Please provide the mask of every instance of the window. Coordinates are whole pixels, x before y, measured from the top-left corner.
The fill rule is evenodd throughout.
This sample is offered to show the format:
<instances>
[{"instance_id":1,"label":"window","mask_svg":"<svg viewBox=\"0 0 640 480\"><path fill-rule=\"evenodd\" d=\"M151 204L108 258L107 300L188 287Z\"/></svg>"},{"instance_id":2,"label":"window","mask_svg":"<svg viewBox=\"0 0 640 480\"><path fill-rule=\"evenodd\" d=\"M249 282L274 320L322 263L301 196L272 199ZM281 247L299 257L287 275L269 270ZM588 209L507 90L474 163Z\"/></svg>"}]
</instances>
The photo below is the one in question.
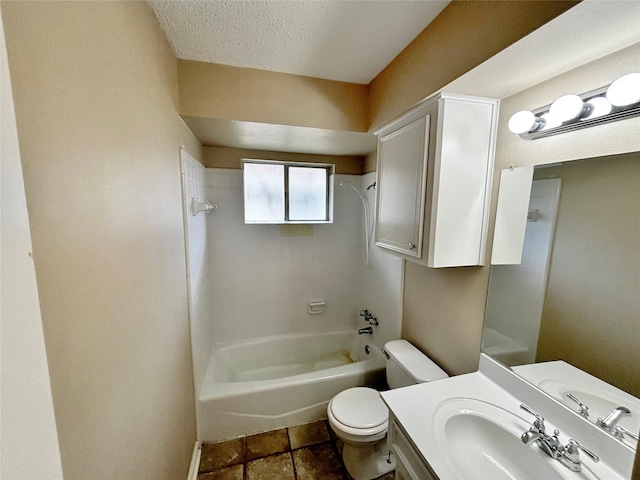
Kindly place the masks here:
<instances>
[{"instance_id":1,"label":"window","mask_svg":"<svg viewBox=\"0 0 640 480\"><path fill-rule=\"evenodd\" d=\"M245 223L332 223L332 202L334 165L266 161L258 160L243 160L242 166L243 170L244 205Z\"/></svg>"}]
</instances>

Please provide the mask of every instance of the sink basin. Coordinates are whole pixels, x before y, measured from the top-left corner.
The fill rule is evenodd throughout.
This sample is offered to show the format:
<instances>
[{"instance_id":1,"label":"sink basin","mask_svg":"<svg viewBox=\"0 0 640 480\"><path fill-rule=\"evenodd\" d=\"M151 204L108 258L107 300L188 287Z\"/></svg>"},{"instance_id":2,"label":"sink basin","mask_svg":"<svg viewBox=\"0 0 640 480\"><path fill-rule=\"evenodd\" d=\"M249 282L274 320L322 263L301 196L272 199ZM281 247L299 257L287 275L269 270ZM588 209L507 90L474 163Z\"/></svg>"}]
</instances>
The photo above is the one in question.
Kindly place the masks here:
<instances>
[{"instance_id":1,"label":"sink basin","mask_svg":"<svg viewBox=\"0 0 640 480\"><path fill-rule=\"evenodd\" d=\"M468 398L455 398L443 402L434 413L433 423L435 439L441 454L450 470L459 478L538 480L543 478L547 480L558 479L587 479L594 480L598 478L589 468L588 461L585 456L582 472L572 472L558 462L547 455L535 445L525 445L520 438L521 434L529 428L530 422L526 413L521 417L500 407L480 400ZM561 437L561 443L566 443L567 439Z\"/></svg>"}]
</instances>

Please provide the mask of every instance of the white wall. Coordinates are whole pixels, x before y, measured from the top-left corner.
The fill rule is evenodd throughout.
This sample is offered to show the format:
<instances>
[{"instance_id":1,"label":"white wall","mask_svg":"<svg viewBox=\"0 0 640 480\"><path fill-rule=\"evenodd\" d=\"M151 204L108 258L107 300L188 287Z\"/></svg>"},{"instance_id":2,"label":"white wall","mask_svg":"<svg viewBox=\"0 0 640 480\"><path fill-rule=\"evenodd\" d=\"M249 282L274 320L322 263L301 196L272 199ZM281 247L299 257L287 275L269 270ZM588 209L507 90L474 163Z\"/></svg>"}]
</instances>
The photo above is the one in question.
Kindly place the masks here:
<instances>
[{"instance_id":1,"label":"white wall","mask_svg":"<svg viewBox=\"0 0 640 480\"><path fill-rule=\"evenodd\" d=\"M335 175L335 186L334 224L313 225L313 236L284 236L279 225L244 225L243 213L242 171L233 169L206 169L207 199L219 206L207 221L210 268L212 276L211 291L213 332L216 344L267 336L299 332L318 332L344 328L356 328L357 313L362 306L360 300L359 270L364 261L364 247L362 239L362 204L354 191L337 186L340 181L348 180L359 186L359 176ZM319 315L308 315L307 300L325 299L326 311Z\"/></svg>"},{"instance_id":2,"label":"white wall","mask_svg":"<svg viewBox=\"0 0 640 480\"><path fill-rule=\"evenodd\" d=\"M0 262L1 266L0 289L1 316L0 321L0 477L9 480L62 479L62 471L42 325L32 249L10 78L9 73L3 25L0 16L0 86L1 90L0 163L1 176L0 231Z\"/></svg>"},{"instance_id":3,"label":"white wall","mask_svg":"<svg viewBox=\"0 0 640 480\"><path fill-rule=\"evenodd\" d=\"M370 268L366 268L364 263L361 263L360 274L361 305L368 309L378 320L379 326L374 328L374 341L381 349L387 341L400 338L402 323L402 309L404 270L404 260L400 257L394 255L387 250L375 246L373 239L370 246ZM361 191L365 192L370 203L372 215L372 222L375 215L375 201L376 197L374 188L366 190L369 185L376 181L376 171L361 176ZM360 202L354 192L352 201ZM364 322L360 321L358 326L366 326Z\"/></svg>"}]
</instances>

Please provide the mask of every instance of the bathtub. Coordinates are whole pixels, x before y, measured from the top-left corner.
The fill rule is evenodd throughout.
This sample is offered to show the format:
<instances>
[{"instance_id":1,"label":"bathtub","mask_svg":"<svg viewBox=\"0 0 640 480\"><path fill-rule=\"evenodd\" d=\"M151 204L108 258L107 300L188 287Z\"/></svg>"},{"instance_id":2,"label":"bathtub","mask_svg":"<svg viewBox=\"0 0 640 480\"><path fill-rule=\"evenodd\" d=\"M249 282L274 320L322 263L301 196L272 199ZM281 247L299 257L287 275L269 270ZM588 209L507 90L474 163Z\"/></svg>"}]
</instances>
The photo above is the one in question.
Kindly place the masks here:
<instances>
[{"instance_id":1,"label":"bathtub","mask_svg":"<svg viewBox=\"0 0 640 480\"><path fill-rule=\"evenodd\" d=\"M326 418L326 408L330 399L342 390L356 386L370 386L382 389L385 385L385 359L379 348L374 345L370 335L358 335L352 330L316 334L301 334L270 337L221 347L213 350L197 401L197 428L199 441L215 442Z\"/></svg>"},{"instance_id":2,"label":"bathtub","mask_svg":"<svg viewBox=\"0 0 640 480\"><path fill-rule=\"evenodd\" d=\"M530 357L535 356L535 352L530 352L529 348L515 340L485 325L482 340L482 351L486 353L507 366L511 366L532 363L535 359Z\"/></svg>"}]
</instances>

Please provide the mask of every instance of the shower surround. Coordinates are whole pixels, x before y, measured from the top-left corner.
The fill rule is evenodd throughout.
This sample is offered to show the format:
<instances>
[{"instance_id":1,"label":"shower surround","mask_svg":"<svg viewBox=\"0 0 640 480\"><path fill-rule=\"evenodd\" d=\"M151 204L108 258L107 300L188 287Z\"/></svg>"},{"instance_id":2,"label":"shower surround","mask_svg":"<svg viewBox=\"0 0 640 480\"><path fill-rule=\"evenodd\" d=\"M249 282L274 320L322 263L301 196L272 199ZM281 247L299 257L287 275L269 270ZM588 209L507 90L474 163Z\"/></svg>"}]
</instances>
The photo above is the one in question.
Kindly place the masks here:
<instances>
[{"instance_id":1,"label":"shower surround","mask_svg":"<svg viewBox=\"0 0 640 480\"><path fill-rule=\"evenodd\" d=\"M294 225L244 225L243 209L242 170L205 168L199 165L185 172L186 185L200 196L199 201L208 200L217 205L218 209L207 215L200 213L192 220L190 211L186 211L187 249L189 253L189 275L193 361L197 399L203 391L206 371L217 350L229 345L250 342L258 338L288 336L297 334L320 335L338 330L356 330L364 325L358 315L360 309L367 308L379 318L380 324L369 338L371 343L382 347L385 342L399 337L401 328L403 261L371 245L371 268L366 268L362 201L353 190L339 187L340 182L351 182L360 191L375 181L375 172L361 176L336 174L334 180L334 223L301 227ZM307 301L321 299L327 303L323 314L312 315L307 312ZM375 210L375 189L364 191ZM184 199L187 208L191 201L187 192ZM204 233L200 226L200 221L205 224Z\"/></svg>"}]
</instances>

